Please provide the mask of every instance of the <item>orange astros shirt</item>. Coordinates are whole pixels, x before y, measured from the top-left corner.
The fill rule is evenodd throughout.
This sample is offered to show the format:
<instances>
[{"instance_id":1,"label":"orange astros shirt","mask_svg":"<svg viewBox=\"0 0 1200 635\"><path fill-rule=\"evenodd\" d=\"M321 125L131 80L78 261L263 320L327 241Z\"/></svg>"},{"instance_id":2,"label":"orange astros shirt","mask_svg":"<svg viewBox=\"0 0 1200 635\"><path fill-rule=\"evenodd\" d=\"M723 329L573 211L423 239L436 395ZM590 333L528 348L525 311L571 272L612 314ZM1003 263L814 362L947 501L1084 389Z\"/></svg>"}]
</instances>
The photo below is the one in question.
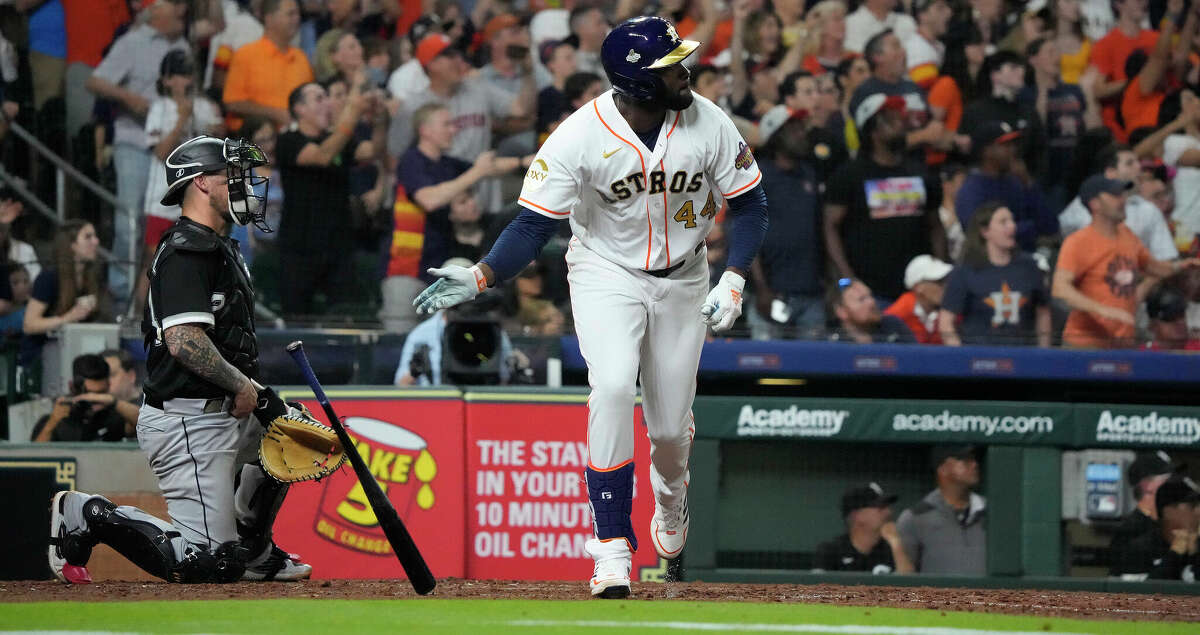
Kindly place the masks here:
<instances>
[{"instance_id":1,"label":"orange astros shirt","mask_svg":"<svg viewBox=\"0 0 1200 635\"><path fill-rule=\"evenodd\" d=\"M1138 238L1122 223L1118 225L1116 238L1107 237L1089 225L1068 236L1062 245L1057 265L1060 269L1072 272L1074 286L1086 296L1104 305L1119 308L1134 314L1137 307L1136 287L1141 278L1141 273L1150 258L1148 251ZM1135 334L1134 326L1117 322L1086 312L1071 310L1063 332L1063 343L1071 346L1093 348L1109 348L1128 346Z\"/></svg>"}]
</instances>

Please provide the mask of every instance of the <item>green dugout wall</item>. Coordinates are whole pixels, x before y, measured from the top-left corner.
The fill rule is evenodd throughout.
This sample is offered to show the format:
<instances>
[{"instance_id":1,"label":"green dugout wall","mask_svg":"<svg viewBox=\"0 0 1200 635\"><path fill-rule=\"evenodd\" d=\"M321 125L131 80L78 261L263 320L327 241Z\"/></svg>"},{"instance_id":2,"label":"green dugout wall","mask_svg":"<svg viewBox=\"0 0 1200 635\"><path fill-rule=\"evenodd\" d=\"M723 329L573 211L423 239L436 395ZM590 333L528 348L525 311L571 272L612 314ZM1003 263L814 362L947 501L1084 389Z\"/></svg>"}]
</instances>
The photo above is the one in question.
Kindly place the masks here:
<instances>
[{"instance_id":1,"label":"green dugout wall","mask_svg":"<svg viewBox=\"0 0 1200 635\"><path fill-rule=\"evenodd\" d=\"M737 397L698 397L694 407L697 431L690 488L693 509L714 510L714 514L693 514L686 560L688 579L829 581L829 574L807 574L816 544L844 532L838 504L845 488L875 480L900 496L895 513L921 499L933 486L927 450L932 443L974 443L986 447L983 493L989 498L989 574L1003 586L1047 585L1047 579L1065 574L1062 510L1062 451L1083 448L1196 450L1200 445L1200 412L1190 408L1096 404ZM1099 589L1129 584L1094 579L1085 585ZM1082 582L1063 579L1061 584L1074 589Z\"/></svg>"}]
</instances>

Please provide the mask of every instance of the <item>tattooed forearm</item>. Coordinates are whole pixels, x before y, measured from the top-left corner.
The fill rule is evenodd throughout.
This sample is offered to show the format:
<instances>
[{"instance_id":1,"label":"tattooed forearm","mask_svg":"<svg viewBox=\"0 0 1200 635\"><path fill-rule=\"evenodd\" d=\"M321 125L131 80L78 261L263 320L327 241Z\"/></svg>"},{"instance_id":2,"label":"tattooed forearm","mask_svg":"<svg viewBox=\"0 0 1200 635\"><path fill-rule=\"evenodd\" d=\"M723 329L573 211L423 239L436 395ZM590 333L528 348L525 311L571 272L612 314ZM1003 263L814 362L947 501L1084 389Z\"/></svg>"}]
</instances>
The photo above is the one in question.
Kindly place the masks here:
<instances>
[{"instance_id":1,"label":"tattooed forearm","mask_svg":"<svg viewBox=\"0 0 1200 635\"><path fill-rule=\"evenodd\" d=\"M180 325L165 329L164 338L171 354L188 369L197 375L233 393L239 392L247 380L244 374L223 359L212 342L201 328L193 325Z\"/></svg>"}]
</instances>

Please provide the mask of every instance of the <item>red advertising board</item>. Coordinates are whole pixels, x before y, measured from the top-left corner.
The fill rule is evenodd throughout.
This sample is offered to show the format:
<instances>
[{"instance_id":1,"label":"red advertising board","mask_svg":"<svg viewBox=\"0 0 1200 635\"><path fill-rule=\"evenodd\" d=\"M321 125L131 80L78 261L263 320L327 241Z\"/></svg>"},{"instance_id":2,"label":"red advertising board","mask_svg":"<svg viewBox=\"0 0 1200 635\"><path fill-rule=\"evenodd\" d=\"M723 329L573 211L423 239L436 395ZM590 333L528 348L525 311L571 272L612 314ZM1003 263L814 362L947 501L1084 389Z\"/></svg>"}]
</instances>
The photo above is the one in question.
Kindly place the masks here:
<instances>
[{"instance_id":1,"label":"red advertising board","mask_svg":"<svg viewBox=\"0 0 1200 635\"><path fill-rule=\"evenodd\" d=\"M464 448L463 402L457 397L442 399L373 398L369 399L337 398L335 405L360 453L409 530L436 577L461 577L465 574ZM297 555L314 567L313 578L405 578L353 471L347 462L338 472L320 482L292 485L274 528L276 543ZM316 414L322 411L315 401L303 402Z\"/></svg>"},{"instance_id":2,"label":"red advertising board","mask_svg":"<svg viewBox=\"0 0 1200 635\"><path fill-rule=\"evenodd\" d=\"M587 408L581 400L565 403L486 401L487 395L474 395L466 404L466 446L466 576L473 579L588 580L593 564L583 547L592 534L592 519L585 480ZM659 560L647 536L654 505L649 483L649 445L639 406L635 414L635 495L633 505L633 526L640 544L634 558L633 579L642 579L642 569L660 571Z\"/></svg>"}]
</instances>

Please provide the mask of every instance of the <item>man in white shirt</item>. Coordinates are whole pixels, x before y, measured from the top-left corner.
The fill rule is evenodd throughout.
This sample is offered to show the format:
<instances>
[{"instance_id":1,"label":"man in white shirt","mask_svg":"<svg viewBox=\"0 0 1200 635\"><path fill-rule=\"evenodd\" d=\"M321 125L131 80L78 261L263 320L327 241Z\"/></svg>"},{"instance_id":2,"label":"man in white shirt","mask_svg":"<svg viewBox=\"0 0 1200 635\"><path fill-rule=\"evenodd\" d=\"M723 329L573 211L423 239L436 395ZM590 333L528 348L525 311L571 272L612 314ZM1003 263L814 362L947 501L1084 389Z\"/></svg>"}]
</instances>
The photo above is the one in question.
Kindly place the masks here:
<instances>
[{"instance_id":1,"label":"man in white shirt","mask_svg":"<svg viewBox=\"0 0 1200 635\"><path fill-rule=\"evenodd\" d=\"M1125 206L1126 217L1124 223L1140 240L1155 259L1165 261L1176 260L1179 255L1164 216L1158 207L1135 193L1127 196ZM1135 154L1126 145L1113 145L1102 154L1099 162L1104 168L1104 177L1136 183L1140 172L1140 165ZM1059 216L1061 234L1065 237L1092 223L1092 215L1084 206L1079 197L1075 197Z\"/></svg>"},{"instance_id":2,"label":"man in white shirt","mask_svg":"<svg viewBox=\"0 0 1200 635\"><path fill-rule=\"evenodd\" d=\"M897 0L865 0L861 6L846 18L846 32L844 48L849 51L861 54L867 41L877 34L887 29L892 29L902 43L915 34L917 27L912 17L894 11L897 5Z\"/></svg>"}]
</instances>

